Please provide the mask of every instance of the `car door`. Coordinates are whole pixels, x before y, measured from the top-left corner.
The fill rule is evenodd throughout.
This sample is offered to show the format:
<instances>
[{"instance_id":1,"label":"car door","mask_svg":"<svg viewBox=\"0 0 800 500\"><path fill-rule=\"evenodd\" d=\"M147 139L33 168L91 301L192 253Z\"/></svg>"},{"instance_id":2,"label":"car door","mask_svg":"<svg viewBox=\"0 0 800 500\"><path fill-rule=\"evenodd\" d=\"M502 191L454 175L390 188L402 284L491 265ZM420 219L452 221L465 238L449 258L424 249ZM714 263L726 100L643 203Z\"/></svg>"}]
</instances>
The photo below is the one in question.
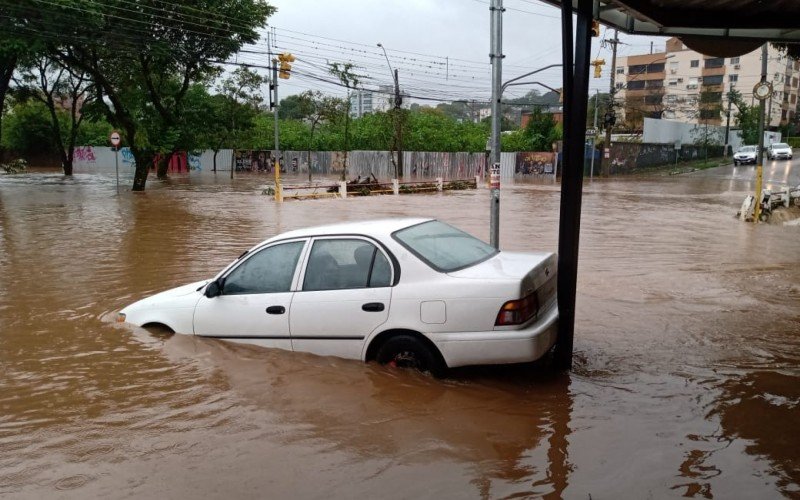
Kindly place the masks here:
<instances>
[{"instance_id":1,"label":"car door","mask_svg":"<svg viewBox=\"0 0 800 500\"><path fill-rule=\"evenodd\" d=\"M394 271L386 253L369 239L353 236L314 238L303 271L303 280L293 299L289 318L293 349L318 354L360 359L365 338L388 319Z\"/></svg>"},{"instance_id":2,"label":"car door","mask_svg":"<svg viewBox=\"0 0 800 500\"><path fill-rule=\"evenodd\" d=\"M291 343L289 327L289 311L295 286L299 278L298 264L308 242L305 238L272 244L253 252L219 278L222 285L221 294L211 298L203 296L196 306L194 316L194 333L199 336L229 339L266 346L291 350Z\"/></svg>"}]
</instances>

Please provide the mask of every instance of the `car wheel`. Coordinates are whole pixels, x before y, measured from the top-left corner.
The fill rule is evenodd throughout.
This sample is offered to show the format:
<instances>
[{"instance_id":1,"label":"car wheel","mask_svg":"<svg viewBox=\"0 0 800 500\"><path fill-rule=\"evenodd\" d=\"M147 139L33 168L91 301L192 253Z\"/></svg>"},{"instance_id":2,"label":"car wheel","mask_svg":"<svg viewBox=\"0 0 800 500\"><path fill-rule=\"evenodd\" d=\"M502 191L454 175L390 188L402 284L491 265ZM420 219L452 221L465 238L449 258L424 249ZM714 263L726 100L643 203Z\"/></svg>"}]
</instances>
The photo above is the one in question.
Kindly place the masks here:
<instances>
[{"instance_id":1,"label":"car wheel","mask_svg":"<svg viewBox=\"0 0 800 500\"><path fill-rule=\"evenodd\" d=\"M736 160L734 160L734 165L737 166L739 165L739 162Z\"/></svg>"},{"instance_id":2,"label":"car wheel","mask_svg":"<svg viewBox=\"0 0 800 500\"><path fill-rule=\"evenodd\" d=\"M172 336L176 332L169 327L163 324L159 323L150 323L142 326L143 330L144 329L154 336L159 338L163 338Z\"/></svg>"},{"instance_id":3,"label":"car wheel","mask_svg":"<svg viewBox=\"0 0 800 500\"><path fill-rule=\"evenodd\" d=\"M437 354L431 351L423 342L411 335L396 335L384 342L379 349L376 356L376 360L379 364L393 367L408 368L424 372L429 372L436 377L444 376L444 367Z\"/></svg>"}]
</instances>

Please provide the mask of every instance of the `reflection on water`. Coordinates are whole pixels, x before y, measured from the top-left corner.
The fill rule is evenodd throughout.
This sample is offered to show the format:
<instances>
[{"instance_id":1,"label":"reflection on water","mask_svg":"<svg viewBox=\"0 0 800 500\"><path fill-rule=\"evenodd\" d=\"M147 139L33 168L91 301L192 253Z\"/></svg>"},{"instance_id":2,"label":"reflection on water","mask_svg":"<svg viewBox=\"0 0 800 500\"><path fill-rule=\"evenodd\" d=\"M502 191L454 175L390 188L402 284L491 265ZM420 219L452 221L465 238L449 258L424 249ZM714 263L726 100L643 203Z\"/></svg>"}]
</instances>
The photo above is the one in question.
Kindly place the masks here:
<instances>
[{"instance_id":1,"label":"reflection on water","mask_svg":"<svg viewBox=\"0 0 800 500\"><path fill-rule=\"evenodd\" d=\"M273 234L311 224L389 216L434 215L484 238L488 232L486 190L412 196L294 202L277 206L261 193L264 179L258 177L152 180L146 193L114 195L113 178L35 173L0 178L0 495L17 497L80 496L255 497L301 497L360 496L604 498L684 496L704 498L800 496L799 421L800 235L795 228L743 225L731 217L749 186L736 176L713 171L674 178L596 182L585 185L576 333L576 369L570 374L551 374L546 365L461 369L446 381L349 361L269 350L185 336L162 337L110 321L117 309L154 291L211 276L244 249ZM557 248L558 185L513 186L503 190L501 244L508 250Z\"/></svg>"}]
</instances>

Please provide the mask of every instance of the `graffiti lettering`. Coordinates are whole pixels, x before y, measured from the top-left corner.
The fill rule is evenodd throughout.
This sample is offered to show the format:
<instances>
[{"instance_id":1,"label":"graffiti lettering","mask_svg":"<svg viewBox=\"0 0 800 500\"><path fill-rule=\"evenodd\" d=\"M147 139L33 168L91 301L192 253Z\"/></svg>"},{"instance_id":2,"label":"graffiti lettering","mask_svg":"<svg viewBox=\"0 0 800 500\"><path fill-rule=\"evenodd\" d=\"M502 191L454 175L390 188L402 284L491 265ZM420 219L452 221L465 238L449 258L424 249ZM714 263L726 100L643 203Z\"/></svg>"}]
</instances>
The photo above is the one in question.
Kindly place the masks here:
<instances>
[{"instance_id":1,"label":"graffiti lettering","mask_svg":"<svg viewBox=\"0 0 800 500\"><path fill-rule=\"evenodd\" d=\"M73 156L74 160L79 161L90 163L94 163L96 160L92 146L83 146L74 148L73 152Z\"/></svg>"}]
</instances>

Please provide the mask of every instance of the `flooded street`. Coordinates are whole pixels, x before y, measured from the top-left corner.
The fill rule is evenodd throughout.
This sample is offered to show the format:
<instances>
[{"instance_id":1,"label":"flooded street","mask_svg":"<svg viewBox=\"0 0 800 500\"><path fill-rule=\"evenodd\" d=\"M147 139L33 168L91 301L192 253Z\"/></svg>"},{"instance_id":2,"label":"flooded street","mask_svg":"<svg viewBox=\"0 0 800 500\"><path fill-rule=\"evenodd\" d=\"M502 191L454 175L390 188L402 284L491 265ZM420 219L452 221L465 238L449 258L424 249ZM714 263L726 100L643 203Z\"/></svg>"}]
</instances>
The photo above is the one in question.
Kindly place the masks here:
<instances>
[{"instance_id":1,"label":"flooded street","mask_svg":"<svg viewBox=\"0 0 800 500\"><path fill-rule=\"evenodd\" d=\"M56 173L34 173L0 178L0 497L19 498L291 498L665 498L800 498L800 227L741 223L733 217L751 186L752 167L724 168L666 177L585 181L578 286L574 371L562 374L531 366L459 370L446 380L355 362L182 336L164 337L112 321L118 309L153 292L210 277L256 242L290 229L338 221L412 215L433 216L489 240L489 195L486 189L438 194L298 201L277 205L261 194L263 178L149 180L147 193L114 195L113 178L82 173L69 180ZM500 242L504 250L557 250L559 185L503 185ZM785 163L764 171L767 182L784 182L800 170Z\"/></svg>"}]
</instances>

